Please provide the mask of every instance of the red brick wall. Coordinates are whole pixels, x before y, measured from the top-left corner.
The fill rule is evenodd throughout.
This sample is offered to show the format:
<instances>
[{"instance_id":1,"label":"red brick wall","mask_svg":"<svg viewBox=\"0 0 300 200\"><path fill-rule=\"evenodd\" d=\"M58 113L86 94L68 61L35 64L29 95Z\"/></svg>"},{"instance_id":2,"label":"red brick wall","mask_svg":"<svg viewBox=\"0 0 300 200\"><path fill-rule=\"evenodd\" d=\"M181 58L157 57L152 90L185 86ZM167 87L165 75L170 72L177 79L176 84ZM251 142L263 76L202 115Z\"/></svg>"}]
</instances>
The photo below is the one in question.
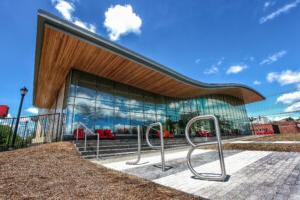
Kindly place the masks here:
<instances>
[{"instance_id":1,"label":"red brick wall","mask_svg":"<svg viewBox=\"0 0 300 200\"><path fill-rule=\"evenodd\" d=\"M298 127L297 126L298 123L293 121L280 121L275 123L279 126L280 132L281 134L296 133L300 133L300 128Z\"/></svg>"},{"instance_id":2,"label":"red brick wall","mask_svg":"<svg viewBox=\"0 0 300 200\"><path fill-rule=\"evenodd\" d=\"M273 133L276 132L273 127L273 124L252 124L252 131L253 129L255 133L263 131L272 131Z\"/></svg>"},{"instance_id":3,"label":"red brick wall","mask_svg":"<svg viewBox=\"0 0 300 200\"><path fill-rule=\"evenodd\" d=\"M299 122L291 121L277 121L279 122L275 122L272 124L252 124L252 125L251 129L254 130L255 133L261 131L273 131L275 134L276 132L275 127L273 126L278 126L279 130L280 133L283 134L296 133L300 133L300 129L298 126Z\"/></svg>"}]
</instances>

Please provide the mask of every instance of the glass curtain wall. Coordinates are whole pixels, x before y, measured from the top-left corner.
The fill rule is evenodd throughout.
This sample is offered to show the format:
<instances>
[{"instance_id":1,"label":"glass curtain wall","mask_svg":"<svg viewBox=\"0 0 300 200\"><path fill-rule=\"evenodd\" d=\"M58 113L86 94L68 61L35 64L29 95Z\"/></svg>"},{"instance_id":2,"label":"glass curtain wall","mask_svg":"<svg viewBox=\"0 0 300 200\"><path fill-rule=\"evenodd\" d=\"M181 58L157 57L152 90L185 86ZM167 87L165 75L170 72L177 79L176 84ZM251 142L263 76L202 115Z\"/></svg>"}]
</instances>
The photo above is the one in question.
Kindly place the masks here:
<instances>
[{"instance_id":1,"label":"glass curtain wall","mask_svg":"<svg viewBox=\"0 0 300 200\"><path fill-rule=\"evenodd\" d=\"M66 122L65 135L71 135L76 128L75 125L78 121L83 123L92 130L103 129L108 129L118 136L136 134L136 125L147 125L154 122L162 122L165 130L167 130L175 136L184 134L184 129L187 122L193 117L198 115L211 114L215 115L219 118L222 134L225 136L234 136L250 134L250 129L249 122L243 101L232 96L218 95L212 95L191 99L177 99L162 96L109 80L85 73L73 70L70 74L70 81L67 85L67 93L65 101L66 111ZM194 125L201 127L200 131L214 134L214 129L211 121L204 121Z\"/></svg>"}]
</instances>

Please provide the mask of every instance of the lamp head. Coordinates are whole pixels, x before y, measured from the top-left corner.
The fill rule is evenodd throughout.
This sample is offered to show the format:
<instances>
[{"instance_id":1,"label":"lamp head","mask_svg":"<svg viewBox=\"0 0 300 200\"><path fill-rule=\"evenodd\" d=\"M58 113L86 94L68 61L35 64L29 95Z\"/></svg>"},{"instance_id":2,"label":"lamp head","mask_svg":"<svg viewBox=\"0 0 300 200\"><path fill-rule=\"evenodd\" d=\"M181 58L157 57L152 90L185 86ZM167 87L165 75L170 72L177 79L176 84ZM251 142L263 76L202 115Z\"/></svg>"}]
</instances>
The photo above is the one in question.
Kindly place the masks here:
<instances>
[{"instance_id":1,"label":"lamp head","mask_svg":"<svg viewBox=\"0 0 300 200\"><path fill-rule=\"evenodd\" d=\"M24 96L27 94L28 90L26 87L24 87L20 89L21 95L25 95Z\"/></svg>"}]
</instances>

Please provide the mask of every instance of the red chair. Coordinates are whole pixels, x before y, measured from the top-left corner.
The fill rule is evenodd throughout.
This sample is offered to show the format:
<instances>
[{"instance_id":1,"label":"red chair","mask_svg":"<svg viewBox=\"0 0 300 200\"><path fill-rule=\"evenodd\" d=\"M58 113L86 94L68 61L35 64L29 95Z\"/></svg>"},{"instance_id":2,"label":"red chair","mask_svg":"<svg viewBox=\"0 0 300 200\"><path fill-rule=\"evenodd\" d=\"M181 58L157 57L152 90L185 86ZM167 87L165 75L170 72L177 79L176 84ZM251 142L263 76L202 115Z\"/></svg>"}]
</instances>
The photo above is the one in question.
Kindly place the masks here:
<instances>
[{"instance_id":1,"label":"red chair","mask_svg":"<svg viewBox=\"0 0 300 200\"><path fill-rule=\"evenodd\" d=\"M99 138L102 139L114 139L116 138L114 134L112 133L110 129L104 129L106 130L98 129L97 128L96 133L100 134L99 135Z\"/></svg>"},{"instance_id":2,"label":"red chair","mask_svg":"<svg viewBox=\"0 0 300 200\"><path fill-rule=\"evenodd\" d=\"M196 132L196 136L201 137L212 137L212 134L208 131L204 130L202 131L198 131Z\"/></svg>"},{"instance_id":3,"label":"red chair","mask_svg":"<svg viewBox=\"0 0 300 200\"><path fill-rule=\"evenodd\" d=\"M107 139L115 139L116 137L115 136L110 129L106 129L104 130L104 134L105 134Z\"/></svg>"},{"instance_id":4,"label":"red chair","mask_svg":"<svg viewBox=\"0 0 300 200\"><path fill-rule=\"evenodd\" d=\"M97 129L96 132L99 136L99 139L103 139L106 138L106 137L103 130L101 129Z\"/></svg>"},{"instance_id":5,"label":"red chair","mask_svg":"<svg viewBox=\"0 0 300 200\"><path fill-rule=\"evenodd\" d=\"M170 132L167 130L165 130L164 133L164 137L167 138L174 138L174 135Z\"/></svg>"},{"instance_id":6,"label":"red chair","mask_svg":"<svg viewBox=\"0 0 300 200\"><path fill-rule=\"evenodd\" d=\"M167 130L164 131L164 136L162 137L167 138L174 138L174 135ZM155 136L159 138L160 138L160 131L157 131Z\"/></svg>"},{"instance_id":7,"label":"red chair","mask_svg":"<svg viewBox=\"0 0 300 200\"><path fill-rule=\"evenodd\" d=\"M73 136L76 140L76 138L79 139L84 139L85 135L85 133L83 128L78 128L73 131Z\"/></svg>"}]
</instances>

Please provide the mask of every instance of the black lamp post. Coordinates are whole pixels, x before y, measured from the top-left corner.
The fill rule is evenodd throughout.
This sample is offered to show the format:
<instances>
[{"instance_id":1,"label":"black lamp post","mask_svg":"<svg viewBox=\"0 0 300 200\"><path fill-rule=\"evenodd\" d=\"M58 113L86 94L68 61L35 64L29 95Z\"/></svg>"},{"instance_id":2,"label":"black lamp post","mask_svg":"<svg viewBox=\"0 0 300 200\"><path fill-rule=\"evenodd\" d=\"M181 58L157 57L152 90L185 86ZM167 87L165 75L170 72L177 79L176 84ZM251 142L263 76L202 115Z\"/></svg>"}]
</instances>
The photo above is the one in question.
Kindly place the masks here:
<instances>
[{"instance_id":1,"label":"black lamp post","mask_svg":"<svg viewBox=\"0 0 300 200\"><path fill-rule=\"evenodd\" d=\"M20 118L21 112L22 107L24 98L28 91L29 90L25 87L24 87L20 89L21 97L20 105L19 106L18 113L15 126L14 132L12 140L12 148L15 147L15 142L17 134L19 122Z\"/></svg>"}]
</instances>

